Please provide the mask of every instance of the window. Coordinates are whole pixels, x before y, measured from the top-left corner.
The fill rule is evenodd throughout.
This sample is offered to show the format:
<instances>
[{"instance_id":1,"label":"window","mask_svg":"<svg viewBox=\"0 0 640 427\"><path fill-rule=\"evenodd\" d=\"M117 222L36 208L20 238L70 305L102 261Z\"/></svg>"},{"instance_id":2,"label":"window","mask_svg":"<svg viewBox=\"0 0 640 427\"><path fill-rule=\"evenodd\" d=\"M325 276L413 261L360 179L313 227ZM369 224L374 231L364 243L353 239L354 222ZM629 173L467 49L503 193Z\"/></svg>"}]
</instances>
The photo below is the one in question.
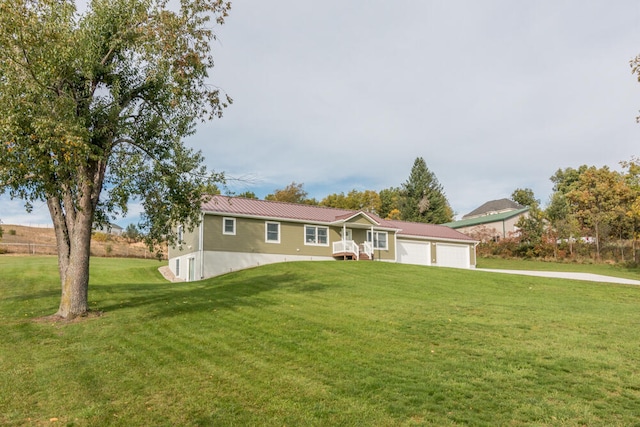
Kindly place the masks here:
<instances>
[{"instance_id":1,"label":"window","mask_svg":"<svg viewBox=\"0 0 640 427\"><path fill-rule=\"evenodd\" d=\"M180 259L176 259L175 266L175 276L178 277L180 276Z\"/></svg>"},{"instance_id":2,"label":"window","mask_svg":"<svg viewBox=\"0 0 640 427\"><path fill-rule=\"evenodd\" d=\"M322 227L306 225L305 228L305 245L317 245L328 246L328 227Z\"/></svg>"},{"instance_id":3,"label":"window","mask_svg":"<svg viewBox=\"0 0 640 427\"><path fill-rule=\"evenodd\" d=\"M223 234L228 235L235 235L236 233L236 219L234 218L223 218Z\"/></svg>"},{"instance_id":4,"label":"window","mask_svg":"<svg viewBox=\"0 0 640 427\"><path fill-rule=\"evenodd\" d=\"M381 232L373 231L373 249L380 249L384 250L388 249L387 244L387 232ZM372 231L367 231L367 242L372 242L371 235Z\"/></svg>"},{"instance_id":5,"label":"window","mask_svg":"<svg viewBox=\"0 0 640 427\"><path fill-rule=\"evenodd\" d=\"M266 242L273 243L280 243L280 223L274 222L266 222L265 233L265 238Z\"/></svg>"},{"instance_id":6,"label":"window","mask_svg":"<svg viewBox=\"0 0 640 427\"><path fill-rule=\"evenodd\" d=\"M184 227L181 225L180 224L177 228L177 239L179 244L183 242L184 232Z\"/></svg>"}]
</instances>

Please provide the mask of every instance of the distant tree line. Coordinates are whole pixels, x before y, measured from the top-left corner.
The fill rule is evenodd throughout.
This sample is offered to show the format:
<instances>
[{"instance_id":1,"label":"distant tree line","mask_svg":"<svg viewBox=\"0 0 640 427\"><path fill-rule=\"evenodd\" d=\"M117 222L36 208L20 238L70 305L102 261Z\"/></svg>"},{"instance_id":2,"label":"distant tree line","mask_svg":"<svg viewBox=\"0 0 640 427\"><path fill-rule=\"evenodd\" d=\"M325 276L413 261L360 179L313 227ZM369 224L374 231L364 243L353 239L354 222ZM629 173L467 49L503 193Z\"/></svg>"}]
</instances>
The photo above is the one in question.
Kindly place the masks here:
<instances>
[{"instance_id":1,"label":"distant tree line","mask_svg":"<svg viewBox=\"0 0 640 427\"><path fill-rule=\"evenodd\" d=\"M442 186L433 172L429 170L423 158L418 157L415 161L407 181L399 187L391 187L380 191L368 190L361 191L354 189L345 194L344 192L331 194L319 201L314 198L309 198L302 183L293 182L282 189L276 189L273 193L266 196L265 200L305 204L353 210L360 210L373 213L383 218L417 222L440 224L452 221L454 214L446 197ZM253 192L246 192L238 195L250 198L257 198Z\"/></svg>"}]
</instances>

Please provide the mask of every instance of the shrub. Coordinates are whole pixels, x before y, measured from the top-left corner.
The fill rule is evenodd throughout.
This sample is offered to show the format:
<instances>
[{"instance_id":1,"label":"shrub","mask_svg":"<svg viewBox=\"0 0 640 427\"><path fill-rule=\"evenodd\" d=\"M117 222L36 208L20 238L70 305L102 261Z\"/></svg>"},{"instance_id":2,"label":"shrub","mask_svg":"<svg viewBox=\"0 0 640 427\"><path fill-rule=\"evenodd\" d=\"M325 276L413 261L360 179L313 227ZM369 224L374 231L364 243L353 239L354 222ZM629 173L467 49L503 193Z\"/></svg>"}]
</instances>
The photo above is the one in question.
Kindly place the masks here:
<instances>
[{"instance_id":1,"label":"shrub","mask_svg":"<svg viewBox=\"0 0 640 427\"><path fill-rule=\"evenodd\" d=\"M111 236L108 234L100 232L94 232L92 236L93 240L97 241L98 242L104 242L109 241L111 240Z\"/></svg>"}]
</instances>

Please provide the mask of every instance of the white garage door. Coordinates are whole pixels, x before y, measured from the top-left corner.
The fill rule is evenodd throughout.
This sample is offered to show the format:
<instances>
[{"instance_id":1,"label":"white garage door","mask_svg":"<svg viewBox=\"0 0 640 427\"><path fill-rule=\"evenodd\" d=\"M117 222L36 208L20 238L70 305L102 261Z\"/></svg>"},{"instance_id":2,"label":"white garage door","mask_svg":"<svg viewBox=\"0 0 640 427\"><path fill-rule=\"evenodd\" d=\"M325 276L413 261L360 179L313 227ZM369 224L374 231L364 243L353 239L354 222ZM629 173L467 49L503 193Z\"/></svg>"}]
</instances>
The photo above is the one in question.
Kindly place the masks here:
<instances>
[{"instance_id":1,"label":"white garage door","mask_svg":"<svg viewBox=\"0 0 640 427\"><path fill-rule=\"evenodd\" d=\"M469 247L466 245L440 244L440 243L436 245L436 258L438 266L462 268L470 268Z\"/></svg>"},{"instance_id":2,"label":"white garage door","mask_svg":"<svg viewBox=\"0 0 640 427\"><path fill-rule=\"evenodd\" d=\"M397 240L397 253L398 263L424 265L430 265L431 256L430 253L430 243L428 242L423 243L410 241L405 241Z\"/></svg>"}]
</instances>

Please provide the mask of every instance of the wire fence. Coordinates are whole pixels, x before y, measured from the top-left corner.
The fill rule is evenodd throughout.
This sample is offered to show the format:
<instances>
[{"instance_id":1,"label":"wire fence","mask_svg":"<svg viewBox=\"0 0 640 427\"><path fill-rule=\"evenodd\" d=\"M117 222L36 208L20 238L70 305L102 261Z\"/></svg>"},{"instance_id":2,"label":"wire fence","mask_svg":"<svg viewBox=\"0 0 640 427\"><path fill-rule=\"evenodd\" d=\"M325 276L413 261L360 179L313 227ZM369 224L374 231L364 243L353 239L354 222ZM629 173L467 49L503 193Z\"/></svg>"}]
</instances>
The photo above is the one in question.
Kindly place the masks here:
<instances>
[{"instance_id":1,"label":"wire fence","mask_svg":"<svg viewBox=\"0 0 640 427\"><path fill-rule=\"evenodd\" d=\"M148 259L157 259L158 255L154 252L149 251L147 247L126 245L112 245L108 243L97 242L92 242L91 251L91 256L110 257L143 258ZM30 243L0 242L0 254L46 255L57 255L57 246L53 244ZM166 259L166 252L160 256L160 259Z\"/></svg>"}]
</instances>

